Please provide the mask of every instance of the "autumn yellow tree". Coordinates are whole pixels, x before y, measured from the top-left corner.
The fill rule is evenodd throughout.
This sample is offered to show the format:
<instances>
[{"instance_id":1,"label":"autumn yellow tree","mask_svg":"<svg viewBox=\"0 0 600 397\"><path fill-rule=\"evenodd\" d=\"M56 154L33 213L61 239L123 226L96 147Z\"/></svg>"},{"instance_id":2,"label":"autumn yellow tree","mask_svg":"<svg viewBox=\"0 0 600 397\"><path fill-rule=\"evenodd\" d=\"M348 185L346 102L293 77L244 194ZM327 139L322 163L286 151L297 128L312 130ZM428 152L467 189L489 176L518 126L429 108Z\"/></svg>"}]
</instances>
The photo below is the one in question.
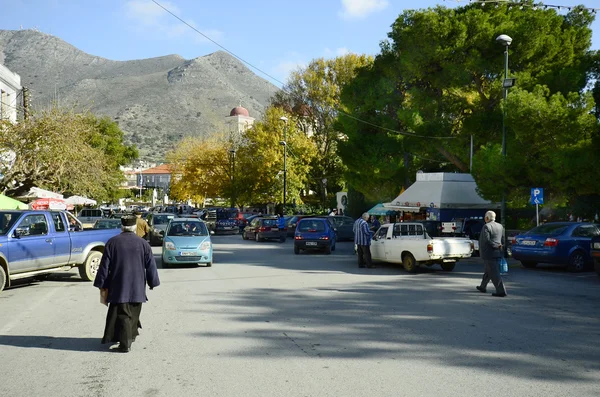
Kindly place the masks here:
<instances>
[{"instance_id":1,"label":"autumn yellow tree","mask_svg":"<svg viewBox=\"0 0 600 397\"><path fill-rule=\"evenodd\" d=\"M263 121L255 123L252 127L245 132L244 144L237 149L235 182L237 200L240 204L263 203L270 202L281 203L283 198L283 148L284 133L287 144L287 202L301 202L301 191L307 188L311 163L317 152L315 144L299 127L297 118L286 113L279 107L269 107L266 111ZM280 118L284 116L288 118L287 124Z\"/></svg>"},{"instance_id":2,"label":"autumn yellow tree","mask_svg":"<svg viewBox=\"0 0 600 397\"><path fill-rule=\"evenodd\" d=\"M201 202L208 198L227 197L231 183L231 167L227 141L223 134L215 134L208 137L196 138L189 137L182 140L174 150L167 154L167 161L171 164L173 178L170 189L170 195L173 199L182 201L190 199L196 202Z\"/></svg>"}]
</instances>

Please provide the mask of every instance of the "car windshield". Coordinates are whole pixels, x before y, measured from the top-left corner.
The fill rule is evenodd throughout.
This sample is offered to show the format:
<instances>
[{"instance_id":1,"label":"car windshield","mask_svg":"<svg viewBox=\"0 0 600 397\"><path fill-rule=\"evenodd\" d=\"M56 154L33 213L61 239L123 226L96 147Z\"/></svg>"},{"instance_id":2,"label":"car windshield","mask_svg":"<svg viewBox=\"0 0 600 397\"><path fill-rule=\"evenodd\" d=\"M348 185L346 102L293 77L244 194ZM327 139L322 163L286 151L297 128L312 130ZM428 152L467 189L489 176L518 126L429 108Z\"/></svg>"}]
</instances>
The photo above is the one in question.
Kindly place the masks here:
<instances>
[{"instance_id":1,"label":"car windshield","mask_svg":"<svg viewBox=\"0 0 600 397\"><path fill-rule=\"evenodd\" d=\"M169 220L174 219L174 215L157 215L153 217L153 221L154 225L168 224Z\"/></svg>"},{"instance_id":2,"label":"car windshield","mask_svg":"<svg viewBox=\"0 0 600 397\"><path fill-rule=\"evenodd\" d=\"M564 224L543 224L528 231L524 234L531 235L535 234L544 235L559 235L563 233L570 225Z\"/></svg>"},{"instance_id":3,"label":"car windshield","mask_svg":"<svg viewBox=\"0 0 600 397\"><path fill-rule=\"evenodd\" d=\"M263 219L262 222L262 226L269 227L276 227L278 223L278 220L276 219Z\"/></svg>"},{"instance_id":4,"label":"car windshield","mask_svg":"<svg viewBox=\"0 0 600 397\"><path fill-rule=\"evenodd\" d=\"M199 221L175 221L171 222L169 228L167 232L167 236L208 236L208 231L205 224Z\"/></svg>"},{"instance_id":5,"label":"car windshield","mask_svg":"<svg viewBox=\"0 0 600 397\"><path fill-rule=\"evenodd\" d=\"M309 221L303 220L305 221L301 221L298 227L298 230L302 232L321 232L325 231L325 224L323 221L311 220L307 220Z\"/></svg>"},{"instance_id":6,"label":"car windshield","mask_svg":"<svg viewBox=\"0 0 600 397\"><path fill-rule=\"evenodd\" d=\"M238 215L238 211L234 210L217 210L216 215L217 219L220 220L232 219L236 219Z\"/></svg>"},{"instance_id":7,"label":"car windshield","mask_svg":"<svg viewBox=\"0 0 600 397\"><path fill-rule=\"evenodd\" d=\"M20 216L20 214L19 213L11 212L6 212L2 211L1 213L0 211L0 235L4 235L8 233L8 232Z\"/></svg>"},{"instance_id":8,"label":"car windshield","mask_svg":"<svg viewBox=\"0 0 600 397\"><path fill-rule=\"evenodd\" d=\"M95 229L107 229L120 228L121 226L121 221L117 219L112 220L110 219L105 219L107 220L102 220L96 221L96 222L93 227Z\"/></svg>"}]
</instances>

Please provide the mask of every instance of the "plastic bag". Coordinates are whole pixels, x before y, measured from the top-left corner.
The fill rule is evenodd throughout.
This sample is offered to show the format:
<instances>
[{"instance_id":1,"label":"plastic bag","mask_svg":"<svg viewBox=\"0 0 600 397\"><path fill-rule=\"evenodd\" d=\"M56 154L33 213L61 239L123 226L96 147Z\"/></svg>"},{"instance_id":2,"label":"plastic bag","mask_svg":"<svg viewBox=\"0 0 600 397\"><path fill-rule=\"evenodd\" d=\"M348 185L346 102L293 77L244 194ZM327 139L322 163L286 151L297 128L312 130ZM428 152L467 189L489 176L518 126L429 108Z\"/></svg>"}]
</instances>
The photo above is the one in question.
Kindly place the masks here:
<instances>
[{"instance_id":1,"label":"plastic bag","mask_svg":"<svg viewBox=\"0 0 600 397\"><path fill-rule=\"evenodd\" d=\"M500 263L500 273L503 274L507 274L508 272L508 265L506 259L503 257L502 256Z\"/></svg>"}]
</instances>

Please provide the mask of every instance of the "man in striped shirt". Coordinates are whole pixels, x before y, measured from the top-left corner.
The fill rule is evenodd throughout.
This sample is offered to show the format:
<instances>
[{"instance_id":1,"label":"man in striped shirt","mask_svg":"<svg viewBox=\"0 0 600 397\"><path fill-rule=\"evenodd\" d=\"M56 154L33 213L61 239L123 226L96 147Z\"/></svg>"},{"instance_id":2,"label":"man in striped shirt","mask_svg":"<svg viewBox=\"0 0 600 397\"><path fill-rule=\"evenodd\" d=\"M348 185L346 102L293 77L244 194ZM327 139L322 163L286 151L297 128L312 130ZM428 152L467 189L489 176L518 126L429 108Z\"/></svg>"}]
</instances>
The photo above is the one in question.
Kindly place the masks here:
<instances>
[{"instance_id":1,"label":"man in striped shirt","mask_svg":"<svg viewBox=\"0 0 600 397\"><path fill-rule=\"evenodd\" d=\"M367 219L369 219L369 213L363 213L361 218L357 219L354 224L353 229L355 237L354 241L357 247L358 264L360 268L364 268L365 266L369 268L373 268L371 258L370 248L371 242L371 233Z\"/></svg>"}]
</instances>

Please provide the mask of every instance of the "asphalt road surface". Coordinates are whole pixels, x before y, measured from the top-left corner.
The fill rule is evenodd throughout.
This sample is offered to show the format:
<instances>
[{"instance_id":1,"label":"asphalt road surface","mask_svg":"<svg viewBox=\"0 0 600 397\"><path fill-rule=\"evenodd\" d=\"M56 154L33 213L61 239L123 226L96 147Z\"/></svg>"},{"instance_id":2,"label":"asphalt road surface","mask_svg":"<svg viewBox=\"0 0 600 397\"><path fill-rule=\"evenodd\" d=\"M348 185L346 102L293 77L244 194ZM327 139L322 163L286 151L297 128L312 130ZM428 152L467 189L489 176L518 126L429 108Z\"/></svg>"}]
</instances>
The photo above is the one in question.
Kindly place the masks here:
<instances>
[{"instance_id":1,"label":"asphalt road surface","mask_svg":"<svg viewBox=\"0 0 600 397\"><path fill-rule=\"evenodd\" d=\"M459 263L453 272L444 272L437 266L408 275L401 267L383 265L375 269L358 269L351 243L340 243L333 255L309 254L294 255L290 238L286 243L244 241L239 236L214 236L215 260L212 268L191 266L161 269L159 248L154 248L162 285L148 293L149 301L142 307L142 331L129 354L116 353L100 343L107 308L100 304L98 290L79 279L76 270L54 274L44 281L24 281L0 294L0 396L412 396L598 396L600 392L600 278L594 273L573 274L554 268L522 269L514 264L505 280L509 296L501 299L476 292L483 268L477 257Z\"/></svg>"}]
</instances>

